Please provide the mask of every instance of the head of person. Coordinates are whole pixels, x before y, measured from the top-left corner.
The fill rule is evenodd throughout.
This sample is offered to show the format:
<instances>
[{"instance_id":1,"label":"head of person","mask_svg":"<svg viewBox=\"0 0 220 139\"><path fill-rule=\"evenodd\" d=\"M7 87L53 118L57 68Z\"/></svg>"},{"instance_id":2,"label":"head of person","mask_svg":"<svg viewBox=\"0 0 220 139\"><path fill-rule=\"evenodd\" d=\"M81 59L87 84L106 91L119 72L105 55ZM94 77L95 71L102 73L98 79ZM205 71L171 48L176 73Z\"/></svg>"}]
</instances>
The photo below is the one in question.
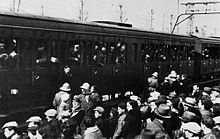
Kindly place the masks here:
<instances>
[{"instance_id":1,"label":"head of person","mask_svg":"<svg viewBox=\"0 0 220 139\"><path fill-rule=\"evenodd\" d=\"M90 91L90 87L89 83L86 82L84 83L80 86L80 88L82 92L82 94L88 94Z\"/></svg>"},{"instance_id":2,"label":"head of person","mask_svg":"<svg viewBox=\"0 0 220 139\"><path fill-rule=\"evenodd\" d=\"M199 101L199 105L200 109L204 109L209 110L213 107L213 104L211 100L208 96L202 96L201 100Z\"/></svg>"},{"instance_id":3,"label":"head of person","mask_svg":"<svg viewBox=\"0 0 220 139\"><path fill-rule=\"evenodd\" d=\"M57 115L57 111L54 109L50 109L48 110L44 113L48 122L54 119L54 117L55 119Z\"/></svg>"},{"instance_id":4,"label":"head of person","mask_svg":"<svg viewBox=\"0 0 220 139\"><path fill-rule=\"evenodd\" d=\"M170 119L171 117L170 113L171 111L170 105L169 107L167 104L162 104L160 105L154 110L155 116L156 114L156 118L161 120Z\"/></svg>"},{"instance_id":5,"label":"head of person","mask_svg":"<svg viewBox=\"0 0 220 139\"><path fill-rule=\"evenodd\" d=\"M60 111L59 117L60 115L60 120L63 124L64 123L68 120L69 120L70 116L71 115L69 111L62 111L61 113Z\"/></svg>"},{"instance_id":6,"label":"head of person","mask_svg":"<svg viewBox=\"0 0 220 139\"><path fill-rule=\"evenodd\" d=\"M100 106L97 106L94 110L95 113L94 114L96 119L97 119L102 117L104 112L104 108Z\"/></svg>"},{"instance_id":7,"label":"head of person","mask_svg":"<svg viewBox=\"0 0 220 139\"><path fill-rule=\"evenodd\" d=\"M113 117L118 117L118 112L116 108L112 107L110 111L110 116Z\"/></svg>"},{"instance_id":8,"label":"head of person","mask_svg":"<svg viewBox=\"0 0 220 139\"><path fill-rule=\"evenodd\" d=\"M92 93L96 93L97 91L97 87L94 85L90 87L90 92Z\"/></svg>"},{"instance_id":9,"label":"head of person","mask_svg":"<svg viewBox=\"0 0 220 139\"><path fill-rule=\"evenodd\" d=\"M91 117L87 117L87 115L84 119L84 123L87 128L92 127L96 126L95 125L95 119Z\"/></svg>"},{"instance_id":10,"label":"head of person","mask_svg":"<svg viewBox=\"0 0 220 139\"><path fill-rule=\"evenodd\" d=\"M202 124L204 124L207 128L212 129L215 125L215 120L214 122L213 118L209 117L205 117L203 118L202 119Z\"/></svg>"},{"instance_id":11,"label":"head of person","mask_svg":"<svg viewBox=\"0 0 220 139\"><path fill-rule=\"evenodd\" d=\"M68 66L64 66L64 73L67 74L70 72L70 67Z\"/></svg>"},{"instance_id":12,"label":"head of person","mask_svg":"<svg viewBox=\"0 0 220 139\"><path fill-rule=\"evenodd\" d=\"M220 116L220 103L215 103L217 104L213 104L213 108L211 109L213 109L213 113L214 117L219 116Z\"/></svg>"},{"instance_id":13,"label":"head of person","mask_svg":"<svg viewBox=\"0 0 220 139\"><path fill-rule=\"evenodd\" d=\"M18 127L18 125L16 121L12 121L5 123L2 128L2 129L4 132L4 134L6 138L10 138L15 134Z\"/></svg>"},{"instance_id":14,"label":"head of person","mask_svg":"<svg viewBox=\"0 0 220 139\"><path fill-rule=\"evenodd\" d=\"M118 106L118 110L117 108L119 115L120 115L125 112L126 112L126 103L122 103L124 102L120 103Z\"/></svg>"},{"instance_id":15,"label":"head of person","mask_svg":"<svg viewBox=\"0 0 220 139\"><path fill-rule=\"evenodd\" d=\"M200 137L201 132L201 128L197 123L193 122L189 122L187 123L182 125L182 127L181 127L185 134L185 137L188 138L196 137Z\"/></svg>"},{"instance_id":16,"label":"head of person","mask_svg":"<svg viewBox=\"0 0 220 139\"><path fill-rule=\"evenodd\" d=\"M30 123L34 123L32 124L39 126L41 124L42 120L39 116L33 116L29 118L26 122L30 124Z\"/></svg>"},{"instance_id":17,"label":"head of person","mask_svg":"<svg viewBox=\"0 0 220 139\"><path fill-rule=\"evenodd\" d=\"M131 100L133 101L128 101L126 107L127 105L127 111L129 111L133 109L138 109L138 105L137 101Z\"/></svg>"},{"instance_id":18,"label":"head of person","mask_svg":"<svg viewBox=\"0 0 220 139\"><path fill-rule=\"evenodd\" d=\"M75 97L72 101L72 110L74 110L81 107L81 100L77 97Z\"/></svg>"}]
</instances>

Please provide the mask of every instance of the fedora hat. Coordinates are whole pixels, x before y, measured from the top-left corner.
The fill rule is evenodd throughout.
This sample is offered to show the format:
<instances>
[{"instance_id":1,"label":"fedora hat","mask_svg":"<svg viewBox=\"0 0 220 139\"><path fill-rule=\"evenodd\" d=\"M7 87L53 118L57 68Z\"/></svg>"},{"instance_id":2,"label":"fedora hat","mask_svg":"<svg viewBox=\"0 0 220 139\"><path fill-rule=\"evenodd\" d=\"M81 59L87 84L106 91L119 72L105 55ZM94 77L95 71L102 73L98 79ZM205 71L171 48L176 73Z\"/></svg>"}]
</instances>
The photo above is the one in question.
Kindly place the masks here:
<instances>
[{"instance_id":1,"label":"fedora hat","mask_svg":"<svg viewBox=\"0 0 220 139\"><path fill-rule=\"evenodd\" d=\"M171 118L170 111L171 110L169 106L165 104L160 104L162 105L158 105L160 106L154 110L156 111L154 111L156 115L162 118L166 119Z\"/></svg>"},{"instance_id":2,"label":"fedora hat","mask_svg":"<svg viewBox=\"0 0 220 139\"><path fill-rule=\"evenodd\" d=\"M65 91L71 91L70 84L68 83L64 83L62 87L60 87L60 90Z\"/></svg>"},{"instance_id":3,"label":"fedora hat","mask_svg":"<svg viewBox=\"0 0 220 139\"><path fill-rule=\"evenodd\" d=\"M82 89L84 89L88 91L90 90L90 86L89 83L85 82L85 84L84 82L82 86L79 87Z\"/></svg>"},{"instance_id":4,"label":"fedora hat","mask_svg":"<svg viewBox=\"0 0 220 139\"><path fill-rule=\"evenodd\" d=\"M196 105L196 100L195 99L190 97L186 97L184 102L183 103L184 105L190 107L194 108L198 108L197 103Z\"/></svg>"},{"instance_id":5,"label":"fedora hat","mask_svg":"<svg viewBox=\"0 0 220 139\"><path fill-rule=\"evenodd\" d=\"M190 122L195 121L196 117L196 114L194 113L189 111L185 111L182 116L183 117L179 117L179 119L186 123L186 122Z\"/></svg>"}]
</instances>

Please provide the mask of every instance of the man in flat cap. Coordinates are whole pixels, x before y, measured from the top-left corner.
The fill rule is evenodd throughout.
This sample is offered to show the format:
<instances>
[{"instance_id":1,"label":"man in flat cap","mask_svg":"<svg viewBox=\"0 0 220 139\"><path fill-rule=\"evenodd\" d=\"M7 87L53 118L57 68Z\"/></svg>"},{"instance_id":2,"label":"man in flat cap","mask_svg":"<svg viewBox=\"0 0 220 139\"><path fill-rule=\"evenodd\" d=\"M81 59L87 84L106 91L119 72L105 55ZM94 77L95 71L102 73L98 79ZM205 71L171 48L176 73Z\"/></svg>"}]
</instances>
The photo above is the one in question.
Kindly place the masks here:
<instances>
[{"instance_id":1,"label":"man in flat cap","mask_svg":"<svg viewBox=\"0 0 220 139\"><path fill-rule=\"evenodd\" d=\"M58 139L56 138L60 137L61 133L61 127L60 122L56 119L57 113L58 112L54 109L50 109L48 110L44 113L46 117L47 121L46 123L42 125L42 126L39 130L40 134L42 135L43 139Z\"/></svg>"},{"instance_id":2,"label":"man in flat cap","mask_svg":"<svg viewBox=\"0 0 220 139\"><path fill-rule=\"evenodd\" d=\"M5 123L2 128L2 129L4 132L5 137L8 139L21 139L21 138L17 133L17 131L18 125L16 121L11 121L6 123Z\"/></svg>"}]
</instances>

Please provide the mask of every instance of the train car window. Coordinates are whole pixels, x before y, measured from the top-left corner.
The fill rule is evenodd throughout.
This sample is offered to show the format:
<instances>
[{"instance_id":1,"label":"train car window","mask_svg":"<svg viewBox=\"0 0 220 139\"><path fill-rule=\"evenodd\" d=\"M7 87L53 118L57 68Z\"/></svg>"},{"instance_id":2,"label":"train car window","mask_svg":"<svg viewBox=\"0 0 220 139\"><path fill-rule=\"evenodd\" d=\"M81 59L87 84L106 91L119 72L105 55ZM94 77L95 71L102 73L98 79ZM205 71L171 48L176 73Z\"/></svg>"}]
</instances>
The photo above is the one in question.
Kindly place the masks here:
<instances>
[{"instance_id":1,"label":"train car window","mask_svg":"<svg viewBox=\"0 0 220 139\"><path fill-rule=\"evenodd\" d=\"M93 59L93 64L99 66L104 66L105 63L106 65L107 57L107 43L100 42L96 42L94 46Z\"/></svg>"},{"instance_id":2,"label":"train car window","mask_svg":"<svg viewBox=\"0 0 220 139\"><path fill-rule=\"evenodd\" d=\"M47 58L47 54L48 44L46 40L38 40L37 43L36 57L35 64L36 64L38 68L46 68L47 66L48 59Z\"/></svg>"},{"instance_id":3,"label":"train car window","mask_svg":"<svg viewBox=\"0 0 220 139\"><path fill-rule=\"evenodd\" d=\"M125 43L119 42L116 44L116 51L115 49L116 53L116 63L120 64L124 64L127 63L127 47Z\"/></svg>"},{"instance_id":4,"label":"train car window","mask_svg":"<svg viewBox=\"0 0 220 139\"><path fill-rule=\"evenodd\" d=\"M92 65L92 57L93 53L92 46L93 46L91 41L87 41L83 44L85 44L85 47L83 53L84 51L83 58L83 64L86 65Z\"/></svg>"},{"instance_id":5,"label":"train car window","mask_svg":"<svg viewBox=\"0 0 220 139\"><path fill-rule=\"evenodd\" d=\"M193 60L194 56L194 51L195 53L194 46L189 46L188 53L187 52L188 56L187 55L188 59L189 60Z\"/></svg>"},{"instance_id":6,"label":"train car window","mask_svg":"<svg viewBox=\"0 0 220 139\"><path fill-rule=\"evenodd\" d=\"M19 40L15 38L2 38L0 44L0 68L3 69L8 69L6 68L13 69L17 69L18 67L18 61L19 57L18 50L18 43L21 43L17 41Z\"/></svg>"},{"instance_id":7,"label":"train car window","mask_svg":"<svg viewBox=\"0 0 220 139\"><path fill-rule=\"evenodd\" d=\"M142 44L142 62L146 63L150 62L152 57L151 52L152 54L151 49L150 45L144 44Z\"/></svg>"},{"instance_id":8,"label":"train car window","mask_svg":"<svg viewBox=\"0 0 220 139\"><path fill-rule=\"evenodd\" d=\"M32 51L33 41L31 38L28 38L23 40L23 44L21 50L21 59L20 61L21 67L25 69L33 67L32 66L32 62L33 58L32 60L33 55Z\"/></svg>"},{"instance_id":9,"label":"train car window","mask_svg":"<svg viewBox=\"0 0 220 139\"><path fill-rule=\"evenodd\" d=\"M111 64L115 64L116 56L116 46L114 42L111 42L109 45L109 63Z\"/></svg>"},{"instance_id":10,"label":"train car window","mask_svg":"<svg viewBox=\"0 0 220 139\"><path fill-rule=\"evenodd\" d=\"M80 51L81 47L79 42L72 42L72 40L69 44L68 53L68 57L67 55L68 62L67 62L69 66L80 66L81 59L81 55Z\"/></svg>"},{"instance_id":11,"label":"train car window","mask_svg":"<svg viewBox=\"0 0 220 139\"><path fill-rule=\"evenodd\" d=\"M137 44L135 43L133 44L132 45L132 63L136 63L137 61Z\"/></svg>"},{"instance_id":12,"label":"train car window","mask_svg":"<svg viewBox=\"0 0 220 139\"><path fill-rule=\"evenodd\" d=\"M50 50L51 54L50 57L50 62L56 65L57 63L58 65L59 59L59 52L58 41L53 40L51 41L49 47L50 45Z\"/></svg>"},{"instance_id":13,"label":"train car window","mask_svg":"<svg viewBox=\"0 0 220 139\"><path fill-rule=\"evenodd\" d=\"M68 60L67 56L69 55L66 55L68 51L67 47L68 49L68 44L66 40L61 40L60 43L60 62L63 63L65 64L63 65L68 65L68 64L67 58Z\"/></svg>"}]
</instances>

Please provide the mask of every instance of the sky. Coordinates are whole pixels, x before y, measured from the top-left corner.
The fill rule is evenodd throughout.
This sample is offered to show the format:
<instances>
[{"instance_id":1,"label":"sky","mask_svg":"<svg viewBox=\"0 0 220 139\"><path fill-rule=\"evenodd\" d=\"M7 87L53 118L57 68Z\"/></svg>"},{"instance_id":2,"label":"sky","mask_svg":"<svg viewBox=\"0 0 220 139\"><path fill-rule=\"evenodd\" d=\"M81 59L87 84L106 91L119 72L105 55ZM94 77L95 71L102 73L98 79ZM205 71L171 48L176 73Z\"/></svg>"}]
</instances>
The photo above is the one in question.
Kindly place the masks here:
<instances>
[{"instance_id":1,"label":"sky","mask_svg":"<svg viewBox=\"0 0 220 139\"><path fill-rule=\"evenodd\" d=\"M180 3L198 1L199 0L84 0L85 1L84 8L85 15L87 15L87 21L91 21L106 20L110 21L119 22L119 16L120 14L119 5L122 5L123 16L124 20L127 19L126 23L132 24L134 27L146 29L152 29L156 31L166 32L170 32L175 22L178 15L178 1L179 1L179 13L185 13L186 7ZM79 19L80 0L21 0L19 11L21 13L27 13L39 15L49 16L61 18L72 19ZM193 31L197 25L200 35L207 36L220 36L220 25L219 27L220 19L220 14L216 14L214 15L198 15L194 17L193 21ZM0 10L4 10L8 11L12 9L12 5L13 1L15 1L15 6L17 10L18 0L4 0L0 0ZM182 34L186 34L187 30L187 25L188 21L183 21L174 32ZM216 11L220 11L220 3L215 4L209 6L197 5L193 7L197 9L203 10L207 8L215 9ZM187 16L183 16L179 19L182 19ZM200 0L199 1L208 1L206 0Z\"/></svg>"}]
</instances>

